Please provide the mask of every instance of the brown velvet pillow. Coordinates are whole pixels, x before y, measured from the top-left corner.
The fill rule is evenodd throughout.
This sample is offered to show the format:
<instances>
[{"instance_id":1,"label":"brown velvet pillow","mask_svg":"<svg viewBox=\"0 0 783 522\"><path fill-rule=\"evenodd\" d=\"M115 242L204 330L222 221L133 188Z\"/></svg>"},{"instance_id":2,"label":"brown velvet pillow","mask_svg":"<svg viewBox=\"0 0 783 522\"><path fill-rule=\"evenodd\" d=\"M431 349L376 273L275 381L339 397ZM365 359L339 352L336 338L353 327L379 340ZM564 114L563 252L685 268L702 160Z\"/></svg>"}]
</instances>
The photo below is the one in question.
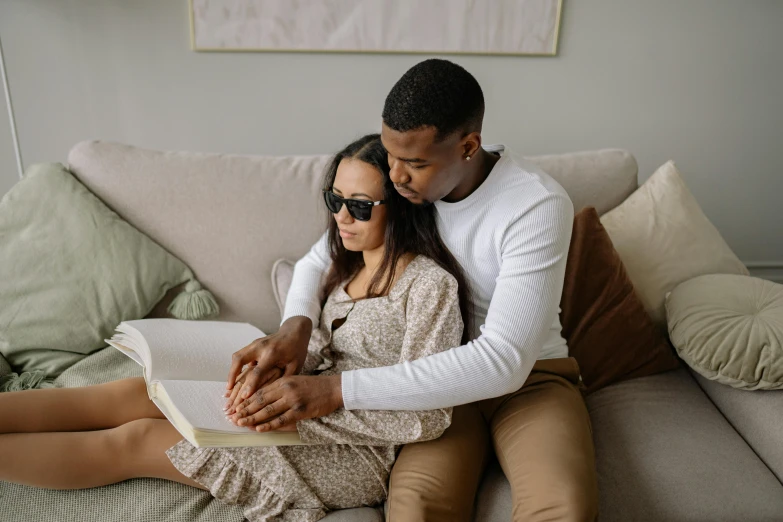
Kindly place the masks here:
<instances>
[{"instance_id":1,"label":"brown velvet pillow","mask_svg":"<svg viewBox=\"0 0 783 522\"><path fill-rule=\"evenodd\" d=\"M560 316L564 335L568 343L570 354L579 364L586 393L591 393L612 383L676 369L680 365L667 339L653 323L636 294L624 266L594 208L590 207L582 210L575 217L566 269Z\"/></svg>"}]
</instances>

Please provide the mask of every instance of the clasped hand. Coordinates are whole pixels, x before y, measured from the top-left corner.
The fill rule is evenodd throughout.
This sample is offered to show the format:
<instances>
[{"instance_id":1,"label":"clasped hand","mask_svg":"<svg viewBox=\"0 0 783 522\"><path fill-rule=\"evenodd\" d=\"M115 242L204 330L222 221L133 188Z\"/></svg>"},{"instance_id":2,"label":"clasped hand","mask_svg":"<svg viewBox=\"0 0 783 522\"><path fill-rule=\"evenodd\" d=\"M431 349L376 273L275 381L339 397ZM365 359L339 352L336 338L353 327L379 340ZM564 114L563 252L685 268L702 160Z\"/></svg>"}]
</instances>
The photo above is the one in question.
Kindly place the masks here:
<instances>
[{"instance_id":1,"label":"clasped hand","mask_svg":"<svg viewBox=\"0 0 783 522\"><path fill-rule=\"evenodd\" d=\"M321 376L297 375L304 363L311 329L310 319L298 317L285 321L277 333L257 340L233 354L225 395L228 399L224 409L228 419L237 425L263 432L270 431L296 431L296 421L324 416L343 406L340 375Z\"/></svg>"}]
</instances>

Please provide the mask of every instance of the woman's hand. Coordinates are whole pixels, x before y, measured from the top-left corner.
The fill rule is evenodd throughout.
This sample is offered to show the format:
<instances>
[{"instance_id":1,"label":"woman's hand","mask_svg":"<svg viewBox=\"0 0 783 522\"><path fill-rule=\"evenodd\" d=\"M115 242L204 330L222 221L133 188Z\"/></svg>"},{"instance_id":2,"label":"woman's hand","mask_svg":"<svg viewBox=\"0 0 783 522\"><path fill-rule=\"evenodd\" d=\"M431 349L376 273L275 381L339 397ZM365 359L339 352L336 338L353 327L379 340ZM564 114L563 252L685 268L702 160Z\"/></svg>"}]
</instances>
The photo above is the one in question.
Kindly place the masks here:
<instances>
[{"instance_id":1,"label":"woman's hand","mask_svg":"<svg viewBox=\"0 0 783 522\"><path fill-rule=\"evenodd\" d=\"M228 395L228 400L223 409L227 416L233 414L236 407L243 399L239 398L239 393L249 372L255 368L257 362L253 361L245 366L239 376L237 377L235 387L224 395ZM263 386L281 377L282 377L282 370L275 368L267 375L267 379L260 384Z\"/></svg>"},{"instance_id":2,"label":"woman's hand","mask_svg":"<svg viewBox=\"0 0 783 522\"><path fill-rule=\"evenodd\" d=\"M228 412L241 401L248 398L263 385L282 375L295 375L302 367L307 355L307 349L312 329L312 322L308 317L298 316L289 319L283 323L277 333L258 339L233 354L226 389L225 397L235 397L227 409ZM243 372L244 365L249 365L249 370L244 375L241 385L237 385L238 378Z\"/></svg>"},{"instance_id":3,"label":"woman's hand","mask_svg":"<svg viewBox=\"0 0 783 522\"><path fill-rule=\"evenodd\" d=\"M234 402L237 401L237 396L247 374L255 367L255 363L252 363L245 366L241 374L237 377L235 386L224 409L227 415L227 417L232 423L236 424L237 417L228 415L234 414L235 406ZM274 431L285 432L297 432L296 424L294 423L279 428ZM281 377L283 373L278 369L276 369L272 372L270 380L262 384L262 386ZM248 426L248 428L255 431L255 426Z\"/></svg>"},{"instance_id":4,"label":"woman's hand","mask_svg":"<svg viewBox=\"0 0 783 522\"><path fill-rule=\"evenodd\" d=\"M263 432L276 430L281 431L296 430L296 421L325 416L343 406L341 383L341 375L326 376L299 375L282 377L263 387L238 405L232 417L233 422L239 426L255 427L256 431Z\"/></svg>"}]
</instances>

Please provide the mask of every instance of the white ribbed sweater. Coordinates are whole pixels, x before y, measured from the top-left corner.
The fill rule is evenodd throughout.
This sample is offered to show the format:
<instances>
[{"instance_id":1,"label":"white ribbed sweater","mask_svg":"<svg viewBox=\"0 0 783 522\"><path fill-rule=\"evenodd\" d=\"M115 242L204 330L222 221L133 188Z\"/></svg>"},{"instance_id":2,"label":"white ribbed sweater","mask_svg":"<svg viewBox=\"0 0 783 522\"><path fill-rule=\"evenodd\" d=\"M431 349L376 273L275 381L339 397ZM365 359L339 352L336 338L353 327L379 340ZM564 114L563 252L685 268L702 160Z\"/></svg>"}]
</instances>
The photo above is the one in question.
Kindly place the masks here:
<instances>
[{"instance_id":1,"label":"white ribbed sweater","mask_svg":"<svg viewBox=\"0 0 783 522\"><path fill-rule=\"evenodd\" d=\"M475 320L472 331L481 333L475 340L442 353L393 366L349 371L342 374L342 392L345 409L398 410L426 410L449 407L507 394L521 388L537 359L568 357L558 317L566 260L572 228L573 206L564 189L536 166L507 152L496 163L487 179L469 197L456 203L436 202L439 230L445 243L462 266L470 283L473 296ZM318 286L330 262L324 236L296 266L282 321L294 316L307 315L317 326L320 316ZM501 147L487 150L503 151Z\"/></svg>"}]
</instances>

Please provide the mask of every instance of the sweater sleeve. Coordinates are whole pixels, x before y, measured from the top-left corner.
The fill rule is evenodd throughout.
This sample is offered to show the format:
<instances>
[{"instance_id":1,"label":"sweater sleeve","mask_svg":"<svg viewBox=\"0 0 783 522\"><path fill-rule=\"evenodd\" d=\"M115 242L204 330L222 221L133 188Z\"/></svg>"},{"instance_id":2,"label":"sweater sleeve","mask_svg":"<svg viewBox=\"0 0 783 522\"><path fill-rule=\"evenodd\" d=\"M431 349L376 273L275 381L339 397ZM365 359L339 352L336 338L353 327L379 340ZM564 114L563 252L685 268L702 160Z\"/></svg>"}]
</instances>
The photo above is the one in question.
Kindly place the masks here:
<instances>
[{"instance_id":1,"label":"sweater sleeve","mask_svg":"<svg viewBox=\"0 0 783 522\"><path fill-rule=\"evenodd\" d=\"M556 316L562 291L566 260L572 231L573 207L566 194L549 193L512 220L505 229L501 244L501 265L485 322L480 328L480 336L465 345L411 362L386 367L354 370L342 374L342 393L345 409L424 410L450 407L507 394L520 388L527 379Z\"/></svg>"},{"instance_id":2,"label":"sweater sleeve","mask_svg":"<svg viewBox=\"0 0 783 522\"><path fill-rule=\"evenodd\" d=\"M322 280L331 263L328 249L327 234L325 233L305 256L296 263L290 288L286 298L285 308L281 324L291 317L304 316L311 318L313 329L318 326L321 312L321 308L318 297L319 288Z\"/></svg>"},{"instance_id":3,"label":"sweater sleeve","mask_svg":"<svg viewBox=\"0 0 783 522\"><path fill-rule=\"evenodd\" d=\"M421 411L339 410L323 417L298 421L297 426L301 439L307 443L326 444L395 445L434 439L439 437L451 423L452 408L446 407ZM420 358L445 351L459 344L463 327L460 312L456 281L448 274L441 272L442 276L435 278L418 278L410 289L406 309L406 326L400 360L403 365Z\"/></svg>"}]
</instances>

